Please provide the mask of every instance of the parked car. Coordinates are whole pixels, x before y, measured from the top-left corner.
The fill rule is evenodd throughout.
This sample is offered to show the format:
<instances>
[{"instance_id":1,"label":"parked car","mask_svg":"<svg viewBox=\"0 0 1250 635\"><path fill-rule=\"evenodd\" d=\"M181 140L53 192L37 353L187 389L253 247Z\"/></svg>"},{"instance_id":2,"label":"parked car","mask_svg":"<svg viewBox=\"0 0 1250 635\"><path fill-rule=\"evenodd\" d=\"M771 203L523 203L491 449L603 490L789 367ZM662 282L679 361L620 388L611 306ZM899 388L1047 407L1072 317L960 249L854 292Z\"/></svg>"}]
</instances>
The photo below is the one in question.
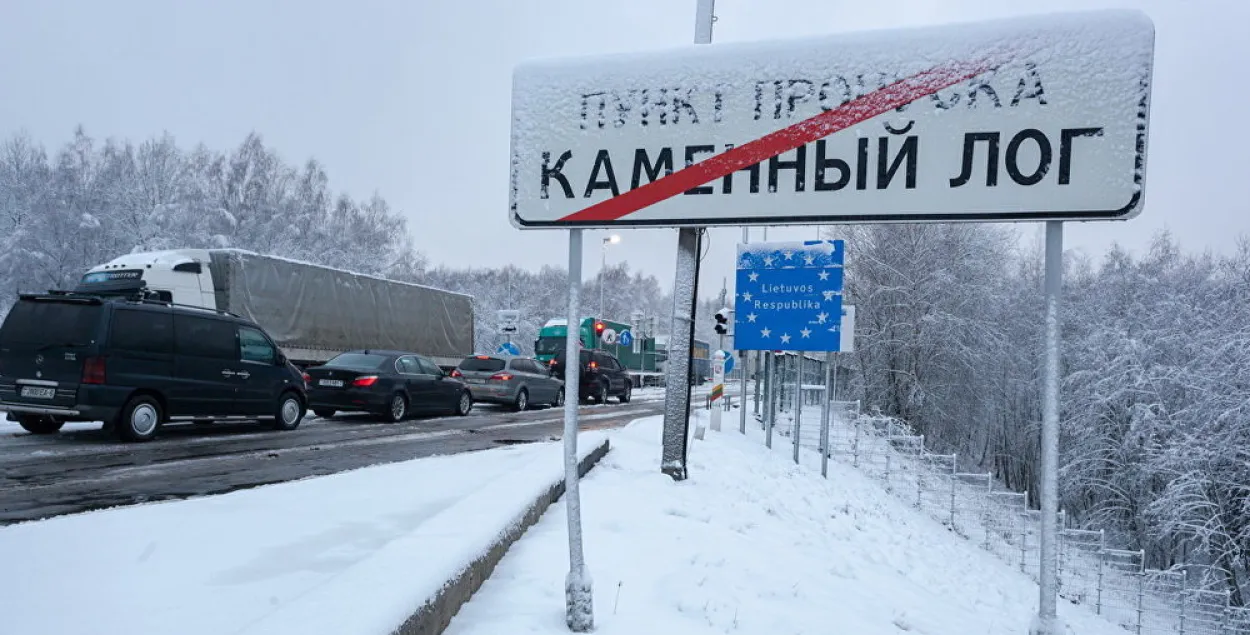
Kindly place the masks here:
<instances>
[{"instance_id":1,"label":"parked car","mask_svg":"<svg viewBox=\"0 0 1250 635\"><path fill-rule=\"evenodd\" d=\"M533 405L563 406L565 397L563 380L553 376L547 366L531 357L498 357L482 355L469 357L462 361L451 376L462 378L467 383L475 401L510 405L515 411L525 411Z\"/></svg>"},{"instance_id":2,"label":"parked car","mask_svg":"<svg viewBox=\"0 0 1250 635\"><path fill-rule=\"evenodd\" d=\"M340 411L362 411L376 414L393 423L419 413L452 413L465 417L472 410L473 396L465 383L448 375L436 364L425 356L399 351L356 350L340 354L323 365L307 369L309 402L311 410L319 417L328 418Z\"/></svg>"},{"instance_id":3,"label":"parked car","mask_svg":"<svg viewBox=\"0 0 1250 635\"><path fill-rule=\"evenodd\" d=\"M171 304L139 295L114 297L66 292L21 296L0 327L0 409L32 434L54 434L68 421L101 421L125 441L146 441L155 437L162 424L174 420L209 420L227 418L266 419L278 430L297 429L306 412L304 375L283 356L268 334L254 322L226 312Z\"/></svg>"},{"instance_id":4,"label":"parked car","mask_svg":"<svg viewBox=\"0 0 1250 635\"><path fill-rule=\"evenodd\" d=\"M609 397L617 397L621 403L628 403L632 396L633 383L628 371L615 356L604 351L581 349L579 356L581 371L579 378L579 393L581 402L592 401L604 405ZM551 361L552 374L557 377L564 377L564 364L567 355L561 351Z\"/></svg>"}]
</instances>

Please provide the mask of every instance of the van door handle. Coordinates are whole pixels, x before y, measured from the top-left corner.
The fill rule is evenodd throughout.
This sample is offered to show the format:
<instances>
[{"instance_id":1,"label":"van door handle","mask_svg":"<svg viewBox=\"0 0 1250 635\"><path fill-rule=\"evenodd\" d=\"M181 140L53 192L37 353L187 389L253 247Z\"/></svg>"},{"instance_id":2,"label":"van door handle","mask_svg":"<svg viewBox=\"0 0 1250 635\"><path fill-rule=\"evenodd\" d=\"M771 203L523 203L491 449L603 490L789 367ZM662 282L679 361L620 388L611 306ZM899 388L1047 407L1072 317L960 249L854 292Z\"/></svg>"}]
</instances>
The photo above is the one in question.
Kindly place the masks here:
<instances>
[{"instance_id":1,"label":"van door handle","mask_svg":"<svg viewBox=\"0 0 1250 635\"><path fill-rule=\"evenodd\" d=\"M236 373L234 371L227 369L221 371L221 375L225 377L231 377L235 376Z\"/></svg>"},{"instance_id":2,"label":"van door handle","mask_svg":"<svg viewBox=\"0 0 1250 635\"><path fill-rule=\"evenodd\" d=\"M240 371L234 374L236 375L236 376L243 379L246 379L250 377L250 373L246 371Z\"/></svg>"}]
</instances>

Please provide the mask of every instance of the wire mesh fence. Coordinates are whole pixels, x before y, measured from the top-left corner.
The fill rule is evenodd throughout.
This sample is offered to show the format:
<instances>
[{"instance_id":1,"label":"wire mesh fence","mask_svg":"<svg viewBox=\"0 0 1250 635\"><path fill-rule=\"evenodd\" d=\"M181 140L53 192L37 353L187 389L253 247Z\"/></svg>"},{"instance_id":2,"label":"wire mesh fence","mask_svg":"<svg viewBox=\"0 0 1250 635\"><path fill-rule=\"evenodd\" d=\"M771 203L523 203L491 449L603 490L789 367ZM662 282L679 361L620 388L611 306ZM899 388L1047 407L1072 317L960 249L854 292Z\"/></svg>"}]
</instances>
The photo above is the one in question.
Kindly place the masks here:
<instances>
[{"instance_id":1,"label":"wire mesh fence","mask_svg":"<svg viewBox=\"0 0 1250 635\"><path fill-rule=\"evenodd\" d=\"M930 453L923 437L897 418L862 415L858 401L834 401L830 403L830 423L826 451L830 459L849 464L882 483L888 491L1035 579L1039 578L1041 516L1039 510L1029 509L1029 493L1006 490L988 473L962 473L957 455ZM1191 583L1187 569L1159 570L1146 568L1144 552L1114 548L1104 531L1068 527L1067 515L1062 512L1057 520L1059 597L1071 603L1086 607L1138 635L1250 635L1250 609L1233 605L1228 592L1212 591ZM819 406L794 410L794 392L789 392L789 408L774 419L774 435L819 453L822 449ZM823 402L823 386L803 386L802 401L807 405Z\"/></svg>"}]
</instances>

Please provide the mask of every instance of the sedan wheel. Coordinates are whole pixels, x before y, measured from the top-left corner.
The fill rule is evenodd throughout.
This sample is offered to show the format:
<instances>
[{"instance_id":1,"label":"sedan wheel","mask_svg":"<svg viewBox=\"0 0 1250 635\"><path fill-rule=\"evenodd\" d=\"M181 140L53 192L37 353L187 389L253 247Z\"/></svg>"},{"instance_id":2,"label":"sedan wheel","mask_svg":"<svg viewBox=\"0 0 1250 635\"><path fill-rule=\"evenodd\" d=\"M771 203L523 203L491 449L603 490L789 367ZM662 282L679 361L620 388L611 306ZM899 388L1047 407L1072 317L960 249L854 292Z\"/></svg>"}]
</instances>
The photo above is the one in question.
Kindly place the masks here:
<instances>
[{"instance_id":1,"label":"sedan wheel","mask_svg":"<svg viewBox=\"0 0 1250 635\"><path fill-rule=\"evenodd\" d=\"M386 418L388 422L395 423L402 421L407 413L407 401L404 395L400 394L396 394L392 398L388 412L386 414Z\"/></svg>"},{"instance_id":2,"label":"sedan wheel","mask_svg":"<svg viewBox=\"0 0 1250 635\"><path fill-rule=\"evenodd\" d=\"M529 405L527 390L523 389L519 391L514 404L514 409L519 412L522 412L528 409Z\"/></svg>"},{"instance_id":3,"label":"sedan wheel","mask_svg":"<svg viewBox=\"0 0 1250 635\"><path fill-rule=\"evenodd\" d=\"M564 406L565 402L565 392L563 388L559 389L552 407L560 407Z\"/></svg>"},{"instance_id":4,"label":"sedan wheel","mask_svg":"<svg viewBox=\"0 0 1250 635\"><path fill-rule=\"evenodd\" d=\"M456 414L460 416L467 416L471 411L473 403L472 398L469 392L465 391L461 395L456 408Z\"/></svg>"}]
</instances>

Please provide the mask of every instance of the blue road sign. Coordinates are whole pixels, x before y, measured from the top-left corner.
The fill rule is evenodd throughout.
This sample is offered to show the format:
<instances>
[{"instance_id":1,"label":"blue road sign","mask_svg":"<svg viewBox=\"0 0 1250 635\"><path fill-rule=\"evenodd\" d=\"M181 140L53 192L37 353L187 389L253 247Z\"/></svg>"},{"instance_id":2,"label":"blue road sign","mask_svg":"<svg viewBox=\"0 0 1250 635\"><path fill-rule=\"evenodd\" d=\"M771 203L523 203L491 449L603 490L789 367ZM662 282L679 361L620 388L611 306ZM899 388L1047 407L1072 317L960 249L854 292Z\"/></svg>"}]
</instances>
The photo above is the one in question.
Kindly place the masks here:
<instances>
[{"instance_id":1,"label":"blue road sign","mask_svg":"<svg viewBox=\"0 0 1250 635\"><path fill-rule=\"evenodd\" d=\"M813 241L739 244L736 287L735 347L739 350L781 350L823 352L840 351L844 252L844 241Z\"/></svg>"},{"instance_id":2,"label":"blue road sign","mask_svg":"<svg viewBox=\"0 0 1250 635\"><path fill-rule=\"evenodd\" d=\"M735 367L735 359L733 355L730 351L722 351L725 356L725 362L724 373L727 375L732 372Z\"/></svg>"},{"instance_id":3,"label":"blue road sign","mask_svg":"<svg viewBox=\"0 0 1250 635\"><path fill-rule=\"evenodd\" d=\"M633 336L631 331L627 329L620 332L619 337L619 343L623 346L631 346L633 341Z\"/></svg>"},{"instance_id":4,"label":"blue road sign","mask_svg":"<svg viewBox=\"0 0 1250 635\"><path fill-rule=\"evenodd\" d=\"M498 348L496 352L497 354L512 355L520 355L521 353L518 346L511 342L503 342Z\"/></svg>"}]
</instances>

